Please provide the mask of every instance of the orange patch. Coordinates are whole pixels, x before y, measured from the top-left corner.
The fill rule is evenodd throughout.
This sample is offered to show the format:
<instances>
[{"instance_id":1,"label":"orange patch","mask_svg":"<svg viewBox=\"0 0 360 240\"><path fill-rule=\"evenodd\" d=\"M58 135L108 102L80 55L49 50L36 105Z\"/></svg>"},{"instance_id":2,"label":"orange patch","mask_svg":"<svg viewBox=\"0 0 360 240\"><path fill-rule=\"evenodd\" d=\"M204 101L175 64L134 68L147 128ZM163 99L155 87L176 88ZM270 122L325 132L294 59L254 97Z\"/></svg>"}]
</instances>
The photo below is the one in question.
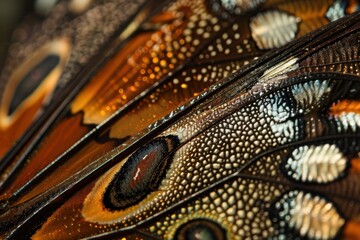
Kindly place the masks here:
<instances>
[{"instance_id":1,"label":"orange patch","mask_svg":"<svg viewBox=\"0 0 360 240\"><path fill-rule=\"evenodd\" d=\"M339 115L343 113L348 113L352 112L355 113L360 114L360 101L356 100L340 100L340 101L334 104L330 107L330 114L333 115Z\"/></svg>"},{"instance_id":2,"label":"orange patch","mask_svg":"<svg viewBox=\"0 0 360 240\"><path fill-rule=\"evenodd\" d=\"M353 220L349 220L346 224L343 233L343 237L344 239L353 240L360 239L360 230L359 232L360 227L360 223L357 221Z\"/></svg>"},{"instance_id":3,"label":"orange patch","mask_svg":"<svg viewBox=\"0 0 360 240\"><path fill-rule=\"evenodd\" d=\"M351 160L351 170L349 170L353 173L360 173L360 158L355 158Z\"/></svg>"}]
</instances>

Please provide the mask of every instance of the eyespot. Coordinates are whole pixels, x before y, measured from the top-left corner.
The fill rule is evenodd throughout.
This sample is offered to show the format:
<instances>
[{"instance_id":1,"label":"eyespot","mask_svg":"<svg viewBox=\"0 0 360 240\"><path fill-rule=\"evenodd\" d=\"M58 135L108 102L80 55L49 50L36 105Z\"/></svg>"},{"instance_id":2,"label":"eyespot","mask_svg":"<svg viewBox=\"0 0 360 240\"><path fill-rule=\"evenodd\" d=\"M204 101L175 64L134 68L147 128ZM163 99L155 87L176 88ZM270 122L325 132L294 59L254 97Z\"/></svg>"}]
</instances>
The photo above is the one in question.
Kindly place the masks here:
<instances>
[{"instance_id":1,"label":"eyespot","mask_svg":"<svg viewBox=\"0 0 360 240\"><path fill-rule=\"evenodd\" d=\"M225 240L226 238L226 231L220 226L217 223L210 220L204 219L197 219L187 222L178 228L174 236L176 240Z\"/></svg>"},{"instance_id":2,"label":"eyespot","mask_svg":"<svg viewBox=\"0 0 360 240\"><path fill-rule=\"evenodd\" d=\"M158 188L171 162L172 156L171 151L179 144L179 140L176 136L168 135L170 136L157 138L140 148L132 155L127 160L105 190L103 201L106 208L114 210L121 210L140 202L142 200L153 190Z\"/></svg>"},{"instance_id":3,"label":"eyespot","mask_svg":"<svg viewBox=\"0 0 360 240\"><path fill-rule=\"evenodd\" d=\"M49 54L42 59L36 66L21 79L15 90L14 96L11 102L8 110L8 114L11 115L21 103L25 100L27 96L31 95L42 82L47 75L60 63L60 56L53 54Z\"/></svg>"},{"instance_id":4,"label":"eyespot","mask_svg":"<svg viewBox=\"0 0 360 240\"><path fill-rule=\"evenodd\" d=\"M119 222L123 220L122 218L136 213L149 202L158 196L160 187L172 163L175 153L174 149L180 144L180 140L176 135L168 135L159 137L154 139L137 150L129 157L115 166L102 176L96 183L92 190L86 198L83 205L82 214L87 221L101 223L101 224Z\"/></svg>"},{"instance_id":5,"label":"eyespot","mask_svg":"<svg viewBox=\"0 0 360 240\"><path fill-rule=\"evenodd\" d=\"M13 74L10 78L6 87L4 93L0 108L0 128L6 128L19 118L26 110L32 107L41 107L42 103L46 101L51 95L56 86L57 82L60 77L66 62L70 53L70 45L67 39L57 39L41 48L25 61Z\"/></svg>"}]
</instances>

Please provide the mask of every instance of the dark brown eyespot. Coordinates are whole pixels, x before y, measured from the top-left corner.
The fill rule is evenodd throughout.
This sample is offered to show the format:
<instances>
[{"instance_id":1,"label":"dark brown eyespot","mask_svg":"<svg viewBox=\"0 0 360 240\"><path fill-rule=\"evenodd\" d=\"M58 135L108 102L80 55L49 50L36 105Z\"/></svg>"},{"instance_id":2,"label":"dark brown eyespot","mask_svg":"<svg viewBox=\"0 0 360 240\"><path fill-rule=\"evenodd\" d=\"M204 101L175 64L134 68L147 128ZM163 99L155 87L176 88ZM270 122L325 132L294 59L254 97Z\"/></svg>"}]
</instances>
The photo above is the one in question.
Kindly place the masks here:
<instances>
[{"instance_id":1,"label":"dark brown eyespot","mask_svg":"<svg viewBox=\"0 0 360 240\"><path fill-rule=\"evenodd\" d=\"M176 232L175 235L175 239L178 240L225 240L226 238L226 233L224 229L216 223L212 221L205 219L195 219L197 220L190 221L181 226Z\"/></svg>"},{"instance_id":2,"label":"dark brown eyespot","mask_svg":"<svg viewBox=\"0 0 360 240\"><path fill-rule=\"evenodd\" d=\"M31 93L35 91L52 70L59 64L61 59L58 55L50 54L41 61L28 73L21 79L15 90L13 99L11 101L8 111L8 115L11 115L16 109Z\"/></svg>"},{"instance_id":3,"label":"dark brown eyespot","mask_svg":"<svg viewBox=\"0 0 360 240\"><path fill-rule=\"evenodd\" d=\"M15 124L17 124L20 118L23 122L30 123L36 115L45 105L47 101L49 101L57 85L60 77L66 64L71 51L71 45L68 39L64 38L60 38L52 41L37 49L34 53L29 55L27 59L12 73L4 89L3 95L0 104L0 129L6 129Z\"/></svg>"},{"instance_id":4,"label":"dark brown eyespot","mask_svg":"<svg viewBox=\"0 0 360 240\"><path fill-rule=\"evenodd\" d=\"M172 160L174 153L171 152L179 145L179 138L170 134L169 136L157 138L140 148L132 155L128 159L121 168L119 172L115 174L113 179L105 190L103 198L104 206L111 210L121 210L138 203L154 190L158 188Z\"/></svg>"}]
</instances>

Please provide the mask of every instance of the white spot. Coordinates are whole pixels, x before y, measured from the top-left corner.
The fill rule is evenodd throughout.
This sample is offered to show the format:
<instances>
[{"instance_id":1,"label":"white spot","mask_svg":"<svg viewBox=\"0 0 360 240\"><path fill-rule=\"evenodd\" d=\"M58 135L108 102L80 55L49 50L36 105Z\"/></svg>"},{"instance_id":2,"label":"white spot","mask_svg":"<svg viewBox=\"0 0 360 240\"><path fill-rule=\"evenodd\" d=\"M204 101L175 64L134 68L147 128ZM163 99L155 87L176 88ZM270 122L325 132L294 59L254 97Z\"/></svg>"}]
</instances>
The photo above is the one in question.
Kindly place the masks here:
<instances>
[{"instance_id":1,"label":"white spot","mask_svg":"<svg viewBox=\"0 0 360 240\"><path fill-rule=\"evenodd\" d=\"M292 92L294 97L297 102L299 108L301 108L306 114L306 112L311 110L311 106L318 105L319 105L322 97L327 93L331 91L331 87L329 85L329 81L323 81L317 80L315 81L308 82L300 84L299 84L292 86Z\"/></svg>"},{"instance_id":2,"label":"white spot","mask_svg":"<svg viewBox=\"0 0 360 240\"><path fill-rule=\"evenodd\" d=\"M268 79L270 79L280 75L281 74L288 73L286 72L292 71L298 68L298 64L297 62L298 58L290 57L290 58L285 60L266 70L263 74L259 80L260 81L265 81ZM287 76L283 76L284 78Z\"/></svg>"},{"instance_id":3,"label":"white spot","mask_svg":"<svg viewBox=\"0 0 360 240\"><path fill-rule=\"evenodd\" d=\"M85 12L86 8L87 10L88 8L92 2L92 0L71 0L68 6L70 11L75 14L80 14L84 12Z\"/></svg>"},{"instance_id":4,"label":"white spot","mask_svg":"<svg viewBox=\"0 0 360 240\"><path fill-rule=\"evenodd\" d=\"M252 10L259 6L262 3L266 1L264 0L250 0L252 1L246 0L221 0L221 5L227 10L232 13L237 14L242 14L247 11Z\"/></svg>"},{"instance_id":5,"label":"white spot","mask_svg":"<svg viewBox=\"0 0 360 240\"><path fill-rule=\"evenodd\" d=\"M259 103L259 111L265 114L270 117L273 121L270 126L272 131L276 137L287 137L281 141L283 144L286 139L290 139L294 140L296 138L296 134L298 129L298 119L292 120L289 118L293 115L293 111L287 103L282 97L275 94L268 99L267 102L261 101Z\"/></svg>"},{"instance_id":6,"label":"white spot","mask_svg":"<svg viewBox=\"0 0 360 240\"><path fill-rule=\"evenodd\" d=\"M345 5L343 1L340 1L338 0L334 2L332 6L331 5L326 13L326 17L331 21L334 21L341 18L345 16Z\"/></svg>"},{"instance_id":7,"label":"white spot","mask_svg":"<svg viewBox=\"0 0 360 240\"><path fill-rule=\"evenodd\" d=\"M290 227L296 229L302 238L303 237L321 239L331 239L335 237L345 222L339 215L333 204L318 196L313 196L310 194L297 191L291 191L283 196L276 204L275 207L278 211L278 213L284 223Z\"/></svg>"},{"instance_id":8,"label":"white spot","mask_svg":"<svg viewBox=\"0 0 360 240\"><path fill-rule=\"evenodd\" d=\"M134 181L136 181L138 177L141 170L139 169L141 168L137 168L137 170L135 176L133 178ZM144 158L143 157L143 159L144 159Z\"/></svg>"},{"instance_id":9,"label":"white spot","mask_svg":"<svg viewBox=\"0 0 360 240\"><path fill-rule=\"evenodd\" d=\"M335 117L338 121L337 122L339 132L342 129L346 131L350 128L354 133L359 126L360 128L360 114L352 112L347 112L349 113L342 113L339 115L335 116Z\"/></svg>"},{"instance_id":10,"label":"white spot","mask_svg":"<svg viewBox=\"0 0 360 240\"><path fill-rule=\"evenodd\" d=\"M298 122L297 120L293 121L292 120L288 120L288 121L271 125L271 128L273 132L274 132L276 137L284 136L288 139L295 139L295 135L297 128L298 130L297 124L298 126Z\"/></svg>"},{"instance_id":11,"label":"white spot","mask_svg":"<svg viewBox=\"0 0 360 240\"><path fill-rule=\"evenodd\" d=\"M287 160L285 167L287 171L285 172L292 178L296 180L300 180L304 182L309 181L315 181L319 183L326 183L334 180L340 176L344 172L346 168L347 159L345 157L336 145L324 144L326 145L314 146L302 146L295 149Z\"/></svg>"},{"instance_id":12,"label":"white spot","mask_svg":"<svg viewBox=\"0 0 360 240\"><path fill-rule=\"evenodd\" d=\"M283 46L287 43L294 39L297 31L298 31L298 18L287 13L278 11L266 11L268 12L258 14L252 18L250 24L251 34L257 45L261 49L266 49L277 48Z\"/></svg>"}]
</instances>

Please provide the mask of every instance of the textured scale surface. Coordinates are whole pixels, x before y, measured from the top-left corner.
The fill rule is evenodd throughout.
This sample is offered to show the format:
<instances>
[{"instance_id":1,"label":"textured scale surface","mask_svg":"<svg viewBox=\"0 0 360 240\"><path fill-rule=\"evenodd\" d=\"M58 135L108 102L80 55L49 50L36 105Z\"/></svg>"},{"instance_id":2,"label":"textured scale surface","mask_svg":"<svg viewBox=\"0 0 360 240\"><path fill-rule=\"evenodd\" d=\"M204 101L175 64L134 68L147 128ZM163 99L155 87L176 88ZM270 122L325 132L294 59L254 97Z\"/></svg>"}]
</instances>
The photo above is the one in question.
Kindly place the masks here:
<instances>
[{"instance_id":1,"label":"textured scale surface","mask_svg":"<svg viewBox=\"0 0 360 240\"><path fill-rule=\"evenodd\" d=\"M214 0L132 1L74 1L59 1L45 18L35 23L25 22L15 30L7 61L0 75L0 140L6 143L0 149L0 237L6 239L289 239L360 239L360 95L359 60L360 18L357 1L307 0L279 1Z\"/></svg>"}]
</instances>

